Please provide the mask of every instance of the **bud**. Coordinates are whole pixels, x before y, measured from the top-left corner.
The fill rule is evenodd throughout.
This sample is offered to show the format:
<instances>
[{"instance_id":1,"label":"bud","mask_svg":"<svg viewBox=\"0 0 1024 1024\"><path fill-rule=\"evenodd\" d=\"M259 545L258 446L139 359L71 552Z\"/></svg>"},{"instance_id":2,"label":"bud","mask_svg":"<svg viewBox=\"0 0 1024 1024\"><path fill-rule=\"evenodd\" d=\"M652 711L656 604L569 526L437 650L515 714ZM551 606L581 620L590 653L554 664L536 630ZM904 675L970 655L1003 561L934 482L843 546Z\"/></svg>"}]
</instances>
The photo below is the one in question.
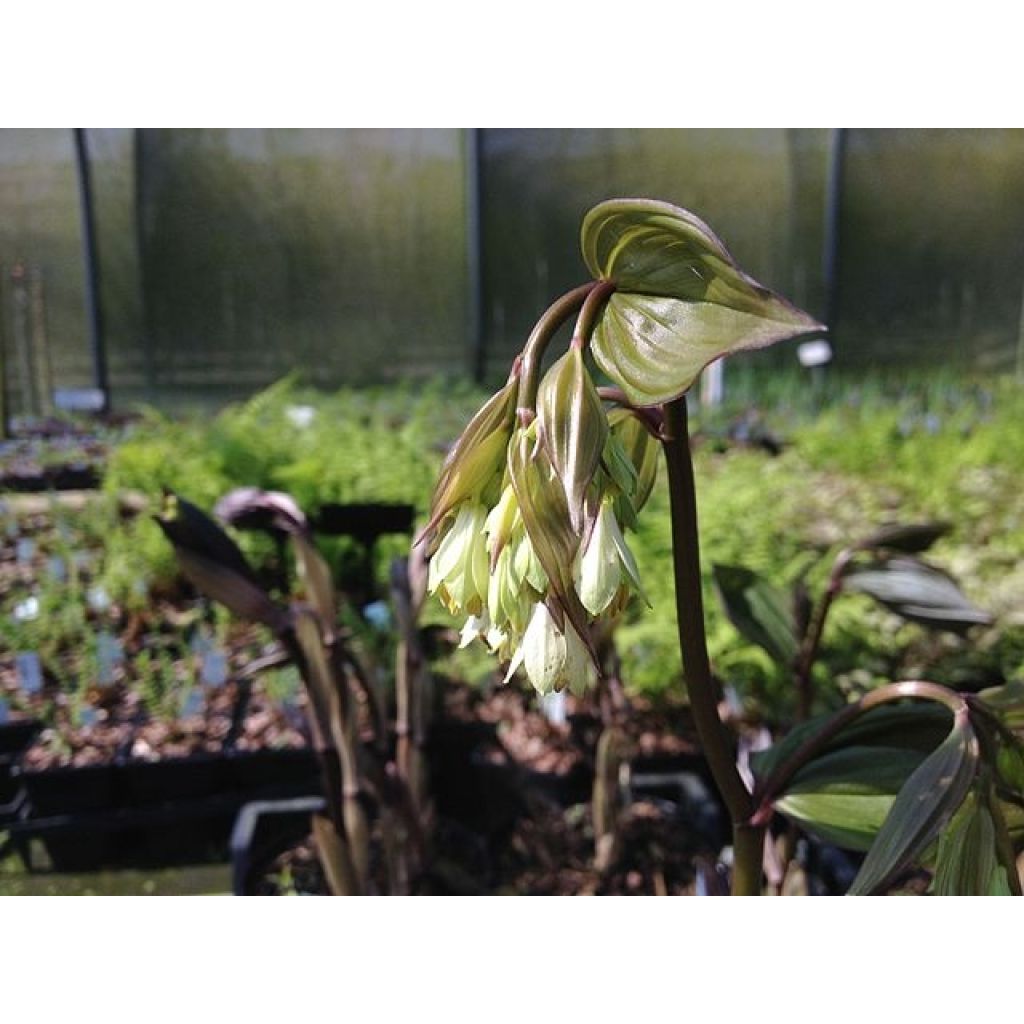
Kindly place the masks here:
<instances>
[{"instance_id":1,"label":"bud","mask_svg":"<svg viewBox=\"0 0 1024 1024\"><path fill-rule=\"evenodd\" d=\"M418 544L464 502L478 500L489 496L490 491L500 485L504 471L508 447L514 426L518 386L517 372L513 372L509 380L477 413L455 443L444 464L433 496L430 520L417 540Z\"/></svg>"}]
</instances>

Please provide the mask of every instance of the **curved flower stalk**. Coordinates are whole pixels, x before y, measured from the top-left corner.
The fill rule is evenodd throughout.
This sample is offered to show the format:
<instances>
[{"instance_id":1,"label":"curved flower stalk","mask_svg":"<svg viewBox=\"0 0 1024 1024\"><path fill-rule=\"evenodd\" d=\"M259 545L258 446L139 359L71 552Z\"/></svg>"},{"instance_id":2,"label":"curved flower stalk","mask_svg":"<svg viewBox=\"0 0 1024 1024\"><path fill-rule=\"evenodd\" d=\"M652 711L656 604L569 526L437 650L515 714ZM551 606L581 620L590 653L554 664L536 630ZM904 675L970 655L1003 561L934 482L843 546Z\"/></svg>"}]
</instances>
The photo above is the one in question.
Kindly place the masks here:
<instances>
[{"instance_id":1,"label":"curved flower stalk","mask_svg":"<svg viewBox=\"0 0 1024 1024\"><path fill-rule=\"evenodd\" d=\"M623 524L632 526L653 485L655 441L638 439L620 418L609 419L579 350L574 348L543 377L538 392L536 416L525 426L511 427L505 418L482 434L478 425L499 396L491 399L457 442L435 494L435 521L428 588L453 615L467 615L462 631L463 647L479 638L508 666L506 681L521 667L541 695L566 688L580 695L593 676L598 661L589 635L595 622L617 617L635 594L642 594L638 568L624 535ZM504 442L504 462L490 458L484 471L477 446ZM448 508L453 480L463 481L457 504Z\"/></svg>"}]
</instances>

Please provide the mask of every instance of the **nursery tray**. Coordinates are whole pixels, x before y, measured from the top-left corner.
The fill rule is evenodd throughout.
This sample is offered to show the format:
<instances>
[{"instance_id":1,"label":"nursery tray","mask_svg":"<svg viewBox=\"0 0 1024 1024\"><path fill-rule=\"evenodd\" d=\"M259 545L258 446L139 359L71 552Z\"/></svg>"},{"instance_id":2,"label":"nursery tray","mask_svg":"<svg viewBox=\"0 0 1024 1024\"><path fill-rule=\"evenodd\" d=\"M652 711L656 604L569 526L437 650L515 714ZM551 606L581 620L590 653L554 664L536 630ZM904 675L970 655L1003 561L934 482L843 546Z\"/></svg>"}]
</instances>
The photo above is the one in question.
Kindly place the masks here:
<instances>
[{"instance_id":1,"label":"nursery tray","mask_svg":"<svg viewBox=\"0 0 1024 1024\"><path fill-rule=\"evenodd\" d=\"M31 840L41 841L53 870L82 871L115 866L154 866L226 858L230 832L238 809L252 799L315 795L321 790L318 768L313 752L304 748L204 755L153 762L129 761L93 766L55 768L42 771L17 770L13 777L21 786L23 799L17 820L9 825L11 839L29 870L37 869Z\"/></svg>"}]
</instances>

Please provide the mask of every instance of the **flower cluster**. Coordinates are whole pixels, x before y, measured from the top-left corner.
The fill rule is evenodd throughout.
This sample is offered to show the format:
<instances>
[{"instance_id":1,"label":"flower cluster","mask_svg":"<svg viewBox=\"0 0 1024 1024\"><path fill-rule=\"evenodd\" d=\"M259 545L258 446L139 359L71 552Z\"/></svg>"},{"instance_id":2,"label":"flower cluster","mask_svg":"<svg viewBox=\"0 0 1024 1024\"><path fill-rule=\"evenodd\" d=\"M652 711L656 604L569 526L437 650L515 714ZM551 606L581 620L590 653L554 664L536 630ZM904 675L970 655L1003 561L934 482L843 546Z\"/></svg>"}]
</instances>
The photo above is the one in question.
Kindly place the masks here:
<instances>
[{"instance_id":1,"label":"flower cluster","mask_svg":"<svg viewBox=\"0 0 1024 1024\"><path fill-rule=\"evenodd\" d=\"M521 667L541 695L567 687L576 694L584 690L597 659L590 641L590 628L597 619L618 615L634 593L642 593L636 563L623 534L623 525L632 526L653 485L657 448L644 427L625 411L606 413L578 351L573 349L548 372L538 389L537 416L524 425L517 415L517 374L478 413L453 448L437 486L429 528L433 535L428 587L453 615L467 615L462 632L463 647L479 637L509 667L506 681Z\"/></svg>"}]
</instances>

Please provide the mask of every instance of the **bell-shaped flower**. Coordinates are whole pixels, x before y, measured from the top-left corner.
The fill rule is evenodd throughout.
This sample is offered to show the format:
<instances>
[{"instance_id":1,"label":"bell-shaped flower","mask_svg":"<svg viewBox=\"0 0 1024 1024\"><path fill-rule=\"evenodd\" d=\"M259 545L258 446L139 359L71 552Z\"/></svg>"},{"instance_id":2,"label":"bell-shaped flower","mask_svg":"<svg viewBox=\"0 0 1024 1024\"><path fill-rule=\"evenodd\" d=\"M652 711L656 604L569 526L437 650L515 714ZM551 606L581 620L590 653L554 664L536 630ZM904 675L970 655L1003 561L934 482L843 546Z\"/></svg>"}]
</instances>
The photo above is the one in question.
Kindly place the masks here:
<instances>
[{"instance_id":1,"label":"bell-shaped flower","mask_svg":"<svg viewBox=\"0 0 1024 1024\"><path fill-rule=\"evenodd\" d=\"M602 499L595 523L586 548L579 562L577 589L581 602L591 616L597 617L606 612L613 613L619 610L633 591L643 595L637 566L616 518L614 497L608 495Z\"/></svg>"},{"instance_id":2,"label":"bell-shaped flower","mask_svg":"<svg viewBox=\"0 0 1024 1024\"><path fill-rule=\"evenodd\" d=\"M467 501L460 506L454 521L441 539L436 551L430 560L428 586L429 592L436 595L453 615L463 611L477 617L482 613L487 595L489 572L485 535L483 529L487 511L481 503Z\"/></svg>"},{"instance_id":3,"label":"bell-shaped flower","mask_svg":"<svg viewBox=\"0 0 1024 1024\"><path fill-rule=\"evenodd\" d=\"M521 665L524 669L530 681L539 694L544 695L568 687L573 694L582 695L589 679L591 660L585 644L569 621L565 620L564 629L560 629L546 605L541 601L535 605L520 647L515 653L506 678L506 682Z\"/></svg>"}]
</instances>

